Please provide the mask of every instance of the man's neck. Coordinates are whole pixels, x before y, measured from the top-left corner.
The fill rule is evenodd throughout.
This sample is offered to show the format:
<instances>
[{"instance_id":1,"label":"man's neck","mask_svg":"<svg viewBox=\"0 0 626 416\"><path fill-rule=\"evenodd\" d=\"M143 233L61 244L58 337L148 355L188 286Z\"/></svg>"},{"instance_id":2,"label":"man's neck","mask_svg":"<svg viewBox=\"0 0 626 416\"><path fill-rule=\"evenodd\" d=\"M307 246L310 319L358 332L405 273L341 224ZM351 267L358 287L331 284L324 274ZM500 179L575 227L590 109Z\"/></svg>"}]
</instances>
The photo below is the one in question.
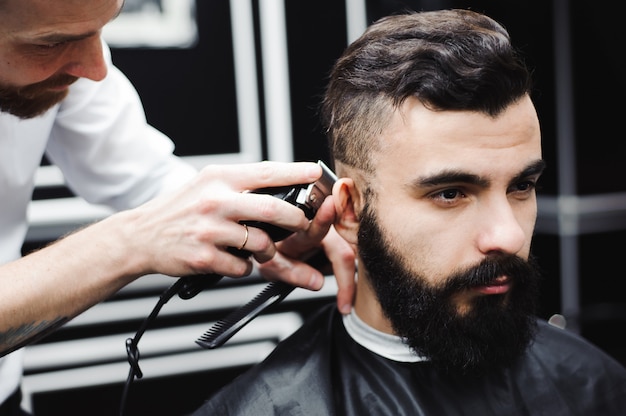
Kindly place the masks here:
<instances>
[{"instance_id":1,"label":"man's neck","mask_svg":"<svg viewBox=\"0 0 626 416\"><path fill-rule=\"evenodd\" d=\"M385 316L379 303L376 295L368 280L367 276L360 275L357 281L357 285L354 309L359 317L364 323L378 331L389 334L395 334L390 322Z\"/></svg>"}]
</instances>

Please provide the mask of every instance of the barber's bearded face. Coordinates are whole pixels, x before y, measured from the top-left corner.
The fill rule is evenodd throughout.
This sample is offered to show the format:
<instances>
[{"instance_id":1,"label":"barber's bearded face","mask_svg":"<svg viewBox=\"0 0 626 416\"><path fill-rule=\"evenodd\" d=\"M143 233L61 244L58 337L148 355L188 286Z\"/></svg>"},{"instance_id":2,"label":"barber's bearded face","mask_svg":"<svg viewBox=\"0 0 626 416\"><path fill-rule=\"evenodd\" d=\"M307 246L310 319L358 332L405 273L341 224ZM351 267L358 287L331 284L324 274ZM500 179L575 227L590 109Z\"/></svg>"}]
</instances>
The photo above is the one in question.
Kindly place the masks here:
<instances>
[{"instance_id":1,"label":"barber's bearded face","mask_svg":"<svg viewBox=\"0 0 626 416\"><path fill-rule=\"evenodd\" d=\"M59 90L54 88L66 86L76 81L78 78L68 75L64 75L47 79L38 83L20 87L16 87L0 84L0 111L9 113L23 119L33 118L42 114L61 101L67 96L68 90L67 88Z\"/></svg>"},{"instance_id":2,"label":"barber's bearded face","mask_svg":"<svg viewBox=\"0 0 626 416\"><path fill-rule=\"evenodd\" d=\"M407 262L391 249L370 207L366 205L361 219L358 240L358 248L361 259L384 312L397 334L405 338L408 345L418 354L428 357L435 366L456 373L475 373L510 365L521 355L534 336L535 328L534 316L539 283L539 273L534 265L516 256L503 254L488 258L474 267L450 276L439 287L434 287L422 276L406 267ZM461 290L491 284L498 276L510 276L513 288L506 294L478 296L472 303L470 310L460 315L452 297Z\"/></svg>"}]
</instances>

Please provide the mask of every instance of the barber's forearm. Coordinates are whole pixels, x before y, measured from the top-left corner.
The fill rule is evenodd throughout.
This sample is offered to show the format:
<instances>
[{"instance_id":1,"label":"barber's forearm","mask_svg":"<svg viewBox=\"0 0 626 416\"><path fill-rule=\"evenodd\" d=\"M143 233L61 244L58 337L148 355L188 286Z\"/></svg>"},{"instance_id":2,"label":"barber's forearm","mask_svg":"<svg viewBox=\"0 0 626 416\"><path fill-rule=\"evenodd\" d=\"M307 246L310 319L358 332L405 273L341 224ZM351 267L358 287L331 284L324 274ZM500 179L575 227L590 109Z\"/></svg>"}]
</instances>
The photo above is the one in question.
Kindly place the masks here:
<instances>
[{"instance_id":1,"label":"barber's forearm","mask_svg":"<svg viewBox=\"0 0 626 416\"><path fill-rule=\"evenodd\" d=\"M132 250L125 242L129 240L127 227L122 224L126 221L123 214L117 214L113 218L91 225L23 258L0 267L0 356L26 344L31 343L53 331L80 313L111 295L141 274L133 259Z\"/></svg>"}]
</instances>

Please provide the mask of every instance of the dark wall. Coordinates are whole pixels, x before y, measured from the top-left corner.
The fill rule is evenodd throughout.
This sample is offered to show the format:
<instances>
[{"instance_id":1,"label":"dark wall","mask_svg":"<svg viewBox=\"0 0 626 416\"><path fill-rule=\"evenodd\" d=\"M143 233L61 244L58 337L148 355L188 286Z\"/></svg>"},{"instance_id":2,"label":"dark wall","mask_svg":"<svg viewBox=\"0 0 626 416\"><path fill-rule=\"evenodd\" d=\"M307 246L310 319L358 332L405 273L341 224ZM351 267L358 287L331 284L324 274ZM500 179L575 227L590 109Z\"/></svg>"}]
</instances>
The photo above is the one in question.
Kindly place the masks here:
<instances>
[{"instance_id":1,"label":"dark wall","mask_svg":"<svg viewBox=\"0 0 626 416\"><path fill-rule=\"evenodd\" d=\"M149 122L172 138L176 144L176 153L182 156L211 153L238 152L238 133L233 59L230 21L228 17L230 12L227 1L198 1L196 8L199 35L197 45L187 49L116 48L112 51L114 63L129 77L141 95Z\"/></svg>"}]
</instances>

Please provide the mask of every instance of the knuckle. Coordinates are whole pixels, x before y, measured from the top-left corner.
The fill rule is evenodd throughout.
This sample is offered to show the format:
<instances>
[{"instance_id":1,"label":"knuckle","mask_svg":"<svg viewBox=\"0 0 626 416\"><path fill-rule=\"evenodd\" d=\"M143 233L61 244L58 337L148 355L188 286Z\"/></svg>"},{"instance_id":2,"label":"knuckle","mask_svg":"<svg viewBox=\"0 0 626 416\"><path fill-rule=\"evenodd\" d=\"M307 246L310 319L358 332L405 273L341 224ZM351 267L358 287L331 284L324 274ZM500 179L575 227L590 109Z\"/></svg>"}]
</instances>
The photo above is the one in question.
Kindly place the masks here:
<instances>
[{"instance_id":1,"label":"knuckle","mask_svg":"<svg viewBox=\"0 0 626 416\"><path fill-rule=\"evenodd\" d=\"M262 195L261 201L258 205L258 214L263 222L269 221L273 221L277 216L278 210L276 204L275 197L267 195Z\"/></svg>"},{"instance_id":2,"label":"knuckle","mask_svg":"<svg viewBox=\"0 0 626 416\"><path fill-rule=\"evenodd\" d=\"M272 254L273 256L274 250L274 243L270 237L267 233L263 232L256 242L255 240L255 246L257 247L257 251L265 253Z\"/></svg>"},{"instance_id":3,"label":"knuckle","mask_svg":"<svg viewBox=\"0 0 626 416\"><path fill-rule=\"evenodd\" d=\"M191 269L197 272L204 272L211 271L215 262L216 254L209 250L207 250L196 256L189 261L189 265Z\"/></svg>"},{"instance_id":4,"label":"knuckle","mask_svg":"<svg viewBox=\"0 0 626 416\"><path fill-rule=\"evenodd\" d=\"M347 247L346 248L340 251L340 259L347 262L347 261L351 261L355 259L355 255L354 251Z\"/></svg>"},{"instance_id":5,"label":"knuckle","mask_svg":"<svg viewBox=\"0 0 626 416\"><path fill-rule=\"evenodd\" d=\"M267 184L271 183L273 179L275 179L277 173L275 164L268 161L264 161L258 164L259 167L257 179L263 184Z\"/></svg>"},{"instance_id":6,"label":"knuckle","mask_svg":"<svg viewBox=\"0 0 626 416\"><path fill-rule=\"evenodd\" d=\"M223 174L224 169L221 165L217 164L209 164L207 165L202 167L200 171L199 172L198 176L203 179L213 179L217 176L221 176L222 172Z\"/></svg>"},{"instance_id":7,"label":"knuckle","mask_svg":"<svg viewBox=\"0 0 626 416\"><path fill-rule=\"evenodd\" d=\"M250 261L246 261L242 262L238 262L233 266L233 270L232 277L243 277L249 275L252 269L252 266Z\"/></svg>"}]
</instances>

